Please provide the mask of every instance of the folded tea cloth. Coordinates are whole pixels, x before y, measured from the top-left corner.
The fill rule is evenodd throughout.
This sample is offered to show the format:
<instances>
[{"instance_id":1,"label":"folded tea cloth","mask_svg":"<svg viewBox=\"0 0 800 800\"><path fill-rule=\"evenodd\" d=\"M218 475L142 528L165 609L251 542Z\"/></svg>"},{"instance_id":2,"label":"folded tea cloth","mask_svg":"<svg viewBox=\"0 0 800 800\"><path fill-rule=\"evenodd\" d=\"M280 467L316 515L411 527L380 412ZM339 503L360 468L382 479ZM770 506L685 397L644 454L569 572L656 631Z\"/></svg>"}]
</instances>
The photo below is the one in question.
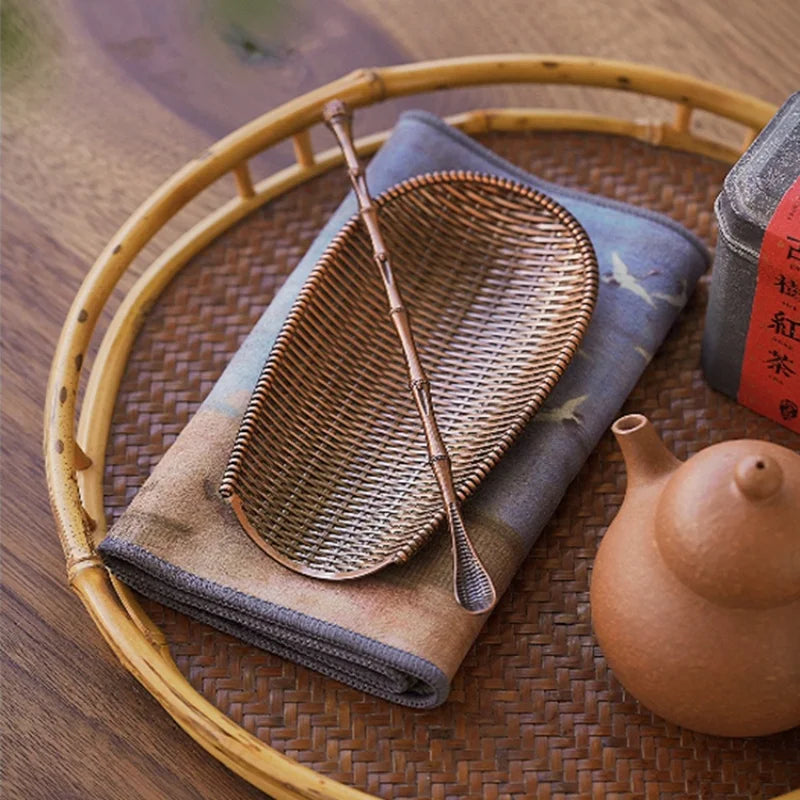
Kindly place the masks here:
<instances>
[{"instance_id":1,"label":"folded tea cloth","mask_svg":"<svg viewBox=\"0 0 800 800\"><path fill-rule=\"evenodd\" d=\"M332 237L356 210L352 196L346 198L283 286L210 394L99 547L109 570L138 591L235 636L370 693L413 707L433 707L445 701L451 680L485 620L465 613L453 600L449 536L443 531L407 563L357 580L337 583L301 576L277 564L251 541L217 491L241 418L264 361L306 277ZM608 426L670 328L709 260L702 244L675 222L651 212L539 181L428 113L408 112L401 117L391 137L369 165L368 179L374 195L409 176L436 170L463 169L505 176L553 195L580 220L593 241L599 260L600 286L597 306L580 350L543 407L464 508L467 525L499 591L503 591L555 509L567 487Z\"/></svg>"}]
</instances>

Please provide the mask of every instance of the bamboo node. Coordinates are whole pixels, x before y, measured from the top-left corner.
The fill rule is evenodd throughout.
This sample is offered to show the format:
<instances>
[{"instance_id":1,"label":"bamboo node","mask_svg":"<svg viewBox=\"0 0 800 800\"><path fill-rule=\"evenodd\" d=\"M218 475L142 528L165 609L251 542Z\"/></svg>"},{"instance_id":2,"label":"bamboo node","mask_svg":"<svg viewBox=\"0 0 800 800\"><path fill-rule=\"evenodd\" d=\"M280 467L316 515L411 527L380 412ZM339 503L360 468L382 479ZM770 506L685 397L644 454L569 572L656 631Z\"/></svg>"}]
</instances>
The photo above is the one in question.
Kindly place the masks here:
<instances>
[{"instance_id":1,"label":"bamboo node","mask_svg":"<svg viewBox=\"0 0 800 800\"><path fill-rule=\"evenodd\" d=\"M387 93L385 84L379 72L370 68L364 68L356 72L369 82L372 93L372 102L380 102L387 98Z\"/></svg>"},{"instance_id":2,"label":"bamboo node","mask_svg":"<svg viewBox=\"0 0 800 800\"><path fill-rule=\"evenodd\" d=\"M106 569L97 555L93 554L94 555L86 556L73 560L68 558L67 569L68 584L72 586L78 574L88 569L99 568Z\"/></svg>"}]
</instances>

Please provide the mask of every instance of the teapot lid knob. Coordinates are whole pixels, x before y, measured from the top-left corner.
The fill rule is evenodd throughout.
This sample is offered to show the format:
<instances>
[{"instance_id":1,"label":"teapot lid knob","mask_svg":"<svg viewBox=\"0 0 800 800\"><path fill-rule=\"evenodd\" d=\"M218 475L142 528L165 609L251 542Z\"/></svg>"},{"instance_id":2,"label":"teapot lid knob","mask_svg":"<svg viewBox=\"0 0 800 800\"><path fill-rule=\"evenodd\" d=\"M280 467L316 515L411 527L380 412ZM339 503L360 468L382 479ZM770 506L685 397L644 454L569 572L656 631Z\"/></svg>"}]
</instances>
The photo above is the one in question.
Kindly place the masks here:
<instances>
[{"instance_id":1,"label":"teapot lid knob","mask_svg":"<svg viewBox=\"0 0 800 800\"><path fill-rule=\"evenodd\" d=\"M736 484L741 492L752 500L764 500L776 494L780 489L783 482L783 471L775 459L767 455L752 454L744 457L737 463L734 474Z\"/></svg>"},{"instance_id":2,"label":"teapot lid knob","mask_svg":"<svg viewBox=\"0 0 800 800\"><path fill-rule=\"evenodd\" d=\"M697 453L667 478L656 504L654 531L657 547L665 563L682 583L696 593L717 604L738 608L771 608L800 600L800 454L770 442L751 440L734 440L713 445Z\"/></svg>"}]
</instances>

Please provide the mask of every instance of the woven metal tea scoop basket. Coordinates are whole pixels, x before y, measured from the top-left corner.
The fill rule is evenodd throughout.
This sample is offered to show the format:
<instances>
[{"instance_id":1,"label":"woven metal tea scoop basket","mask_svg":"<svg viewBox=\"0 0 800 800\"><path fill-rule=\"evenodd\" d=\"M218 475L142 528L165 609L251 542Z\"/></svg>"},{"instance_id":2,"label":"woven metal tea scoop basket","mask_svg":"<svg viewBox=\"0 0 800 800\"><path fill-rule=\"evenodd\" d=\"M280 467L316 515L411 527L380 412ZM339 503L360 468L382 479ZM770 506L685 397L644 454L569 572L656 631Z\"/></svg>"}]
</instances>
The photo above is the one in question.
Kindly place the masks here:
<instances>
[{"instance_id":1,"label":"woven metal tea scoop basket","mask_svg":"<svg viewBox=\"0 0 800 800\"><path fill-rule=\"evenodd\" d=\"M504 179L465 172L435 173L405 181L372 202L352 148L347 107L335 102L325 109L329 124L342 145L361 210L338 235L321 258L289 316L266 363L245 414L221 486L246 531L267 552L285 566L307 575L334 580L354 578L408 559L446 517L453 541L455 598L468 612L490 611L496 599L494 588L469 540L457 505L478 485L547 396L575 352L591 316L597 292L597 262L591 242L579 222L550 197Z\"/></svg>"}]
</instances>

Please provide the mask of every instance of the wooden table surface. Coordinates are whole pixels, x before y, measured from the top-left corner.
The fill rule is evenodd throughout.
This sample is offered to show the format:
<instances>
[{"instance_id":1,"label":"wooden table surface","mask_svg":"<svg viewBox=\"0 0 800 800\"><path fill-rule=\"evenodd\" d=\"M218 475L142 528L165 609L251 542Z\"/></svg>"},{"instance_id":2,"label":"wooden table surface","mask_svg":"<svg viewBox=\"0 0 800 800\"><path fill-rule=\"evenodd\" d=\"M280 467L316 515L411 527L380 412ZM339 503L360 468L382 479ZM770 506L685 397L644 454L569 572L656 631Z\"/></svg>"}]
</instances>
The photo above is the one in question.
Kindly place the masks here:
<instances>
[{"instance_id":1,"label":"wooden table surface","mask_svg":"<svg viewBox=\"0 0 800 800\"><path fill-rule=\"evenodd\" d=\"M355 68L448 56L498 52L569 53L638 61L687 72L779 103L800 85L797 45L800 35L800 4L787 0L704 0L528 2L521 0L258 0L5 0L2 9L3 131L2 187L3 421L2 523L4 796L8 798L256 798L261 794L221 766L185 736L115 659L78 601L66 588L64 562L49 509L41 456L41 412L50 357L70 301L94 257L135 207L167 176L230 129L285 100ZM425 98L425 106L443 114L474 105L553 104L624 114L635 107L625 93L542 87L494 88ZM147 248L150 256L170 239L167 230ZM210 191L208 209L220 198Z\"/></svg>"}]
</instances>

